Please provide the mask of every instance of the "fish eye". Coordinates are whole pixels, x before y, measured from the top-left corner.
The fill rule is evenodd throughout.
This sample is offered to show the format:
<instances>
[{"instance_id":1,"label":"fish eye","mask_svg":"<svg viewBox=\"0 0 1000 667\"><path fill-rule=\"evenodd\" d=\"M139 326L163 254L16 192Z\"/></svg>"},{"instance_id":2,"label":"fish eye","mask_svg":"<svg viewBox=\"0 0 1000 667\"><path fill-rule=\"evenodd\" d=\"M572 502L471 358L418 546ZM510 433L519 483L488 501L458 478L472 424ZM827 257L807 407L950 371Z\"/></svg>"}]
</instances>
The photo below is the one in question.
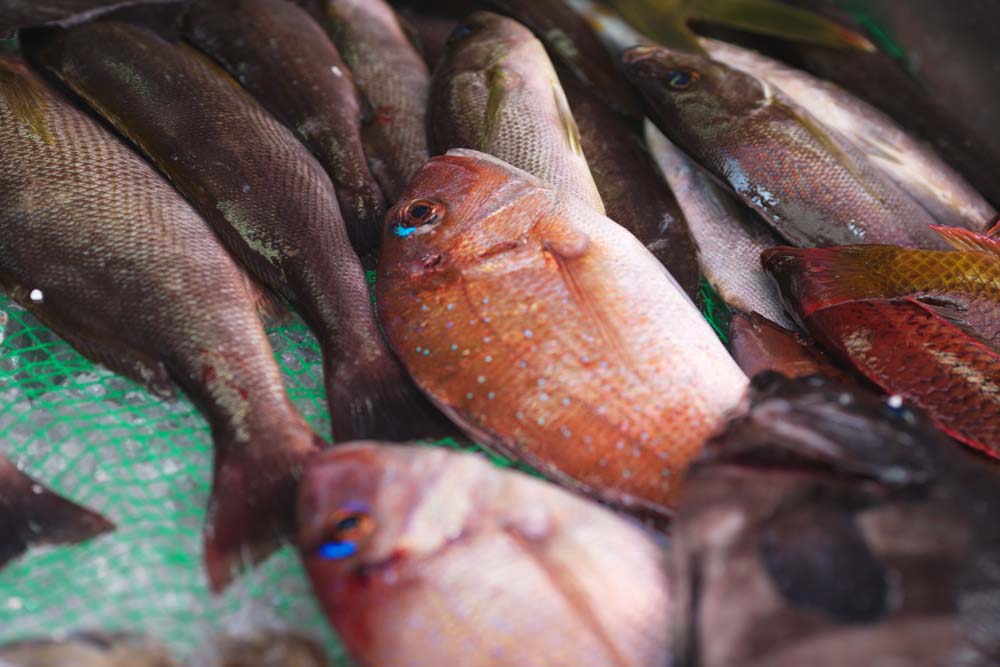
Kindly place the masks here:
<instances>
[{"instance_id":1,"label":"fish eye","mask_svg":"<svg viewBox=\"0 0 1000 667\"><path fill-rule=\"evenodd\" d=\"M318 550L319 557L329 560L341 560L357 554L374 530L374 520L367 510L358 506L351 505L339 509L333 512L327 517L325 534L327 538L320 546Z\"/></svg>"},{"instance_id":2,"label":"fish eye","mask_svg":"<svg viewBox=\"0 0 1000 667\"><path fill-rule=\"evenodd\" d=\"M444 210L444 206L439 202L428 199L419 199L410 203L400 214L398 224L395 229L396 235L405 238L414 232L417 228L433 224L439 220Z\"/></svg>"},{"instance_id":3,"label":"fish eye","mask_svg":"<svg viewBox=\"0 0 1000 667\"><path fill-rule=\"evenodd\" d=\"M682 91L687 89L699 79L700 75L695 70L682 69L669 71L665 77L667 86L672 90L677 91Z\"/></svg>"},{"instance_id":4,"label":"fish eye","mask_svg":"<svg viewBox=\"0 0 1000 667\"><path fill-rule=\"evenodd\" d=\"M447 40L447 44L450 45L462 40L473 34L475 31L475 27L464 21L456 26L450 34Z\"/></svg>"}]
</instances>

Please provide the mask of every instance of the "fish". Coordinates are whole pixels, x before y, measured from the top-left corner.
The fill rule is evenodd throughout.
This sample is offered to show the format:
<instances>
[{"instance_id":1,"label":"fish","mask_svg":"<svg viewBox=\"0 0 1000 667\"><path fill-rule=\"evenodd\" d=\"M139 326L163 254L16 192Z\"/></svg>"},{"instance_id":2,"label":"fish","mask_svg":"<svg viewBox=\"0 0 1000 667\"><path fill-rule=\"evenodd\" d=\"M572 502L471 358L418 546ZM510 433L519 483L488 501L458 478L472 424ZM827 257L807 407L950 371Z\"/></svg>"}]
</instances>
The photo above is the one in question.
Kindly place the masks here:
<instances>
[{"instance_id":1,"label":"fish","mask_svg":"<svg viewBox=\"0 0 1000 667\"><path fill-rule=\"evenodd\" d=\"M5 204L0 214L0 288L89 358L144 385L157 395L170 396L175 382L201 410L211 426L215 448L213 484L204 536L204 560L210 581L217 590L230 580L232 568L247 556L261 558L272 552L293 524L293 491L303 464L326 445L291 404L258 313L261 293L228 254L207 222L138 154L52 89L20 59L5 56L0 62L0 198ZM109 53L114 42L100 29L99 47Z\"/></svg>"},{"instance_id":2,"label":"fish","mask_svg":"<svg viewBox=\"0 0 1000 667\"><path fill-rule=\"evenodd\" d=\"M206 648L198 652L186 663L186 667L331 667L331 663L325 651L312 639L304 635L294 632L263 629L249 634L243 631L238 634L223 634L213 637Z\"/></svg>"},{"instance_id":3,"label":"fish","mask_svg":"<svg viewBox=\"0 0 1000 667\"><path fill-rule=\"evenodd\" d=\"M646 142L662 174L678 201L697 249L697 258L702 275L730 309L745 313L757 312L786 329L796 325L784 314L779 293L760 266L760 255L765 249L784 244L782 240L752 212L725 191L647 121L645 125Z\"/></svg>"},{"instance_id":4,"label":"fish","mask_svg":"<svg viewBox=\"0 0 1000 667\"><path fill-rule=\"evenodd\" d=\"M376 285L381 320L391 344L420 387L469 437L566 485L636 511L667 517L680 492L679 477L706 437L739 402L747 382L705 320L662 265L636 238L579 199L489 155L459 148L430 161L416 176L409 190L389 214Z\"/></svg>"},{"instance_id":5,"label":"fish","mask_svg":"<svg viewBox=\"0 0 1000 667\"><path fill-rule=\"evenodd\" d=\"M407 7L397 8L397 15L414 48L420 53L429 71L433 72L438 62L443 58L448 38L458 23L459 19L440 14L420 11Z\"/></svg>"},{"instance_id":6,"label":"fish","mask_svg":"<svg viewBox=\"0 0 1000 667\"><path fill-rule=\"evenodd\" d=\"M21 471L7 458L0 453L0 542L0 569L36 545L65 544L79 544L115 530L115 525L103 515L83 507L53 492Z\"/></svg>"},{"instance_id":7,"label":"fish","mask_svg":"<svg viewBox=\"0 0 1000 667\"><path fill-rule=\"evenodd\" d=\"M348 239L331 181L319 163L289 130L272 117L232 78L193 48L168 43L152 33L125 23L99 22L64 31L42 33L24 45L31 58L62 81L133 142L162 170L222 237L229 249L260 281L296 305L320 343L335 442L373 434L386 439L405 439L437 429L438 418L412 385L386 345L375 319L362 266Z\"/></svg>"},{"instance_id":8,"label":"fish","mask_svg":"<svg viewBox=\"0 0 1000 667\"><path fill-rule=\"evenodd\" d=\"M775 257L768 259L774 273L788 280L781 285L782 292L798 305L796 311L802 319L828 307L861 299L916 299L1000 353L1000 235L979 234L963 229L939 227L938 232L957 247L950 251L915 250L890 246L870 245L794 250L786 248L775 250Z\"/></svg>"},{"instance_id":9,"label":"fish","mask_svg":"<svg viewBox=\"0 0 1000 667\"><path fill-rule=\"evenodd\" d=\"M0 664L4 667L179 667L166 647L152 638L126 633L102 633L92 632L75 634L63 639L46 638L42 639L28 639L0 645Z\"/></svg>"},{"instance_id":10,"label":"fish","mask_svg":"<svg viewBox=\"0 0 1000 667\"><path fill-rule=\"evenodd\" d=\"M817 377L790 380L774 373L755 378L748 409L708 442L703 456L689 470L685 497L674 522L670 555L674 663L713 666L791 667L799 665L892 664L985 666L1000 660L1000 635L996 634L997 594L1000 589L1000 534L995 519L999 502L997 466L954 447L906 402Z\"/></svg>"},{"instance_id":11,"label":"fish","mask_svg":"<svg viewBox=\"0 0 1000 667\"><path fill-rule=\"evenodd\" d=\"M203 0L192 5L185 17L184 34L188 41L217 61L311 149L332 179L341 211L353 246L360 256L379 246L385 207L384 196L369 169L362 145L362 103L351 72L321 26L307 12L284 0Z\"/></svg>"},{"instance_id":12,"label":"fish","mask_svg":"<svg viewBox=\"0 0 1000 667\"><path fill-rule=\"evenodd\" d=\"M747 376L752 378L767 371L778 372L789 378L797 378L819 375L848 384L852 383L850 376L839 368L819 349L797 331L786 329L755 312L747 314L737 312L732 314L728 328L729 348L734 359Z\"/></svg>"},{"instance_id":13,"label":"fish","mask_svg":"<svg viewBox=\"0 0 1000 667\"><path fill-rule=\"evenodd\" d=\"M626 74L641 91L653 121L664 134L769 223L788 242L797 246L817 246L879 243L936 249L947 247L930 226L937 222L914 200L869 163L854 146L765 81L702 56L679 53L655 46L631 48L624 56Z\"/></svg>"},{"instance_id":14,"label":"fish","mask_svg":"<svg viewBox=\"0 0 1000 667\"><path fill-rule=\"evenodd\" d=\"M373 173L380 184L388 204L394 203L415 173L429 158L426 123L430 82L430 74L420 55L410 43L391 7L383 0L325 0L326 27L338 50L353 73L357 84L368 106L370 119L362 129L365 149Z\"/></svg>"},{"instance_id":15,"label":"fish","mask_svg":"<svg viewBox=\"0 0 1000 667\"><path fill-rule=\"evenodd\" d=\"M936 426L960 442L1000 458L1000 352L945 317L932 306L913 298L870 298L839 302L832 300L823 308L815 308L821 291L814 294L809 285L833 282L832 274L825 276L821 267L802 261L801 249L779 247L766 251L762 256L763 265L782 292L788 310L794 313L821 347L887 392L901 396L926 412Z\"/></svg>"},{"instance_id":16,"label":"fish","mask_svg":"<svg viewBox=\"0 0 1000 667\"><path fill-rule=\"evenodd\" d=\"M527 28L510 19L488 12L478 12L466 18L450 36L445 56L432 79L428 127L432 152L437 155L454 148L466 148L488 153L586 201L597 212L604 213L605 208L582 148L579 130L557 75L542 45Z\"/></svg>"},{"instance_id":17,"label":"fish","mask_svg":"<svg viewBox=\"0 0 1000 667\"><path fill-rule=\"evenodd\" d=\"M570 76L560 76L580 134L580 142L608 217L617 222L639 239L653 255L657 257L693 301L699 300L701 274L698 266L697 251L683 214L676 198L660 174L657 165L645 147L641 137L627 121Z\"/></svg>"},{"instance_id":18,"label":"fish","mask_svg":"<svg viewBox=\"0 0 1000 667\"><path fill-rule=\"evenodd\" d=\"M174 2L179 0L5 0L0 8L0 37L19 29L29 28L47 25L58 25L66 27L92 20L104 14L127 7Z\"/></svg>"},{"instance_id":19,"label":"fish","mask_svg":"<svg viewBox=\"0 0 1000 667\"><path fill-rule=\"evenodd\" d=\"M669 635L667 621L670 598L662 542L644 528L592 502L525 474L492 466L483 456L440 449L361 442L340 447L311 465L300 493L301 557L314 590L328 618L359 667L449 665L468 667L521 667L528 664L555 667L651 667L666 664Z\"/></svg>"},{"instance_id":20,"label":"fish","mask_svg":"<svg viewBox=\"0 0 1000 667\"><path fill-rule=\"evenodd\" d=\"M980 229L985 222L996 216L997 211L958 173L922 142L915 139L887 115L833 83L825 81L766 56L722 41L701 39L711 58L764 80L779 89L794 102L856 145L870 162L913 197L941 225Z\"/></svg>"}]
</instances>

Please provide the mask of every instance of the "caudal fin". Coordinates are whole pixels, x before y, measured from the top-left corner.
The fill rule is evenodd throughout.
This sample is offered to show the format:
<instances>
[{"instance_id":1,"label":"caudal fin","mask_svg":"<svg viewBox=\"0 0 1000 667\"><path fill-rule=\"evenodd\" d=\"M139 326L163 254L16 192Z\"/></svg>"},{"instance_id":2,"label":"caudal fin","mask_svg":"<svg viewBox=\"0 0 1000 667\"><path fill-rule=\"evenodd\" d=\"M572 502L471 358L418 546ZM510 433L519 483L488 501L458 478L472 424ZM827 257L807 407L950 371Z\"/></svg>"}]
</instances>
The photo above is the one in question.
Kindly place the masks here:
<instances>
[{"instance_id":1,"label":"caudal fin","mask_svg":"<svg viewBox=\"0 0 1000 667\"><path fill-rule=\"evenodd\" d=\"M326 380L334 441L368 440L405 441L428 438L439 438L457 434L458 430L425 397L394 359L388 358L374 368L357 364L331 362L326 369Z\"/></svg>"},{"instance_id":2,"label":"caudal fin","mask_svg":"<svg viewBox=\"0 0 1000 667\"><path fill-rule=\"evenodd\" d=\"M100 514L89 510L50 491L18 470L11 462L0 456L0 568L35 545L77 544L114 530L116 526Z\"/></svg>"},{"instance_id":3,"label":"caudal fin","mask_svg":"<svg viewBox=\"0 0 1000 667\"><path fill-rule=\"evenodd\" d=\"M216 466L204 535L204 564L211 589L219 593L243 570L261 561L279 548L295 531L295 507L298 482L308 461L327 445L321 438L304 427L301 431L282 440L250 445L230 439L226 442L216 441Z\"/></svg>"}]
</instances>

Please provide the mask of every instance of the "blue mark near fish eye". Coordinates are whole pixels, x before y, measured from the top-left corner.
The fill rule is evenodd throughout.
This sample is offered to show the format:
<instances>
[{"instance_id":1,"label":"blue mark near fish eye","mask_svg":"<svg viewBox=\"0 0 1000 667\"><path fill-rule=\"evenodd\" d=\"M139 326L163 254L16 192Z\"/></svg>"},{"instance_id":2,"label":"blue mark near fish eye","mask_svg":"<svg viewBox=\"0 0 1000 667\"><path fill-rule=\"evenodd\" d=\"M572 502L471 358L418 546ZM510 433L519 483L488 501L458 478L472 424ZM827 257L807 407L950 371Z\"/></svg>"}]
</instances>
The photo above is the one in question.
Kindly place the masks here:
<instances>
[{"instance_id":1,"label":"blue mark near fish eye","mask_svg":"<svg viewBox=\"0 0 1000 667\"><path fill-rule=\"evenodd\" d=\"M416 227L405 227L401 225L397 225L394 230L394 232L398 237L405 238L412 234L416 231Z\"/></svg>"},{"instance_id":2,"label":"blue mark near fish eye","mask_svg":"<svg viewBox=\"0 0 1000 667\"><path fill-rule=\"evenodd\" d=\"M352 542L329 542L322 545L319 550L319 555L323 558L329 560L340 560L352 556L357 553L357 546Z\"/></svg>"}]
</instances>

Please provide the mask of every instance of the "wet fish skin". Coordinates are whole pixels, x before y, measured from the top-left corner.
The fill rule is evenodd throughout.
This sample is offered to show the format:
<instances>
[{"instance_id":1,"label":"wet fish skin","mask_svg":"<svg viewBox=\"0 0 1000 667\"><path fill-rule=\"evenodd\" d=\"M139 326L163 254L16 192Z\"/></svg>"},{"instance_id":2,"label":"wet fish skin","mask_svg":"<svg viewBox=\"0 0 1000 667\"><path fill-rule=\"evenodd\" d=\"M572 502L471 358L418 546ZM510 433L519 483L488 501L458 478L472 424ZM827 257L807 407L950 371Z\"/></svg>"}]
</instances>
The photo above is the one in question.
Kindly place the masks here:
<instances>
[{"instance_id":1,"label":"wet fish skin","mask_svg":"<svg viewBox=\"0 0 1000 667\"><path fill-rule=\"evenodd\" d=\"M452 34L444 59L434 73L429 114L429 130L432 152L441 155L454 148L465 148L486 152L588 202L598 212L603 213L605 209L581 146L579 131L556 73L542 45L529 30L515 21L489 12L478 12L466 18Z\"/></svg>"},{"instance_id":2,"label":"wet fish skin","mask_svg":"<svg viewBox=\"0 0 1000 667\"><path fill-rule=\"evenodd\" d=\"M693 301L698 303L701 275L697 260L697 251L683 214L674 195L659 173L658 168L633 127L596 96L567 76L561 76L573 116L580 133L580 142L608 217L617 222L639 239L653 255L657 257Z\"/></svg>"},{"instance_id":3,"label":"wet fish skin","mask_svg":"<svg viewBox=\"0 0 1000 667\"><path fill-rule=\"evenodd\" d=\"M369 171L361 140L362 106L353 76L321 26L303 10L285 0L203 0L194 4L186 14L184 34L187 40L219 62L270 111L298 135L316 155L332 179L349 236L356 251L362 255L380 244L385 204L381 190Z\"/></svg>"},{"instance_id":4,"label":"wet fish skin","mask_svg":"<svg viewBox=\"0 0 1000 667\"><path fill-rule=\"evenodd\" d=\"M634 47L624 54L626 75L641 91L653 121L664 134L772 225L788 241L797 246L815 246L878 243L937 249L945 246L929 226L936 221L898 187L875 170L853 146L764 81L702 56L672 52L662 47Z\"/></svg>"},{"instance_id":5,"label":"wet fish skin","mask_svg":"<svg viewBox=\"0 0 1000 667\"><path fill-rule=\"evenodd\" d=\"M420 396L386 346L375 319L362 267L348 240L331 183L323 168L293 134L263 109L238 83L193 49L169 44L150 33L126 24L103 22L81 26L65 33L46 33L27 45L30 55L61 79L142 149L189 199L226 242L232 253L266 284L294 302L320 341L335 441L373 433L387 439L415 437L439 428L438 418Z\"/></svg>"},{"instance_id":6,"label":"wet fish skin","mask_svg":"<svg viewBox=\"0 0 1000 667\"><path fill-rule=\"evenodd\" d=\"M617 504L666 516L681 490L676 480L705 437L740 400L746 381L700 314L661 265L632 235L579 200L493 157L473 151L457 150L432 160L414 180L404 198L390 213L377 284L380 316L390 341L419 385L445 413L475 439L527 463L552 478Z\"/></svg>"},{"instance_id":7,"label":"wet fish skin","mask_svg":"<svg viewBox=\"0 0 1000 667\"><path fill-rule=\"evenodd\" d=\"M837 367L818 349L799 333L780 326L757 313L746 314L738 312L732 314L728 332L730 352L741 369L751 378L768 371L778 372L791 379L819 375L851 385L851 378L843 371Z\"/></svg>"},{"instance_id":8,"label":"wet fish skin","mask_svg":"<svg viewBox=\"0 0 1000 667\"><path fill-rule=\"evenodd\" d=\"M665 664L668 639L667 618L670 601L661 544L645 530L602 507L542 481L492 466L481 456L432 448L389 446L377 443L354 443L311 465L300 495L300 515L309 518L301 527L302 557L316 593L341 639L360 666L461 665L465 667L511 667L537 663L553 667L644 667ZM352 536L336 528L344 518L356 521Z\"/></svg>"},{"instance_id":9,"label":"wet fish skin","mask_svg":"<svg viewBox=\"0 0 1000 667\"><path fill-rule=\"evenodd\" d=\"M765 80L778 88L798 105L854 143L874 165L914 198L942 225L980 230L985 222L996 215L996 209L986 201L952 168L923 143L913 138L887 115L833 83L815 77L771 58L726 42L702 38L701 42L712 58Z\"/></svg>"},{"instance_id":10,"label":"wet fish skin","mask_svg":"<svg viewBox=\"0 0 1000 667\"><path fill-rule=\"evenodd\" d=\"M1000 645L995 632L995 607L973 601L991 599L998 587L997 468L954 447L919 414L868 391L817 378L790 380L771 374L755 379L749 409L706 445L705 456L689 471L686 495L674 524L671 558L675 660L681 664L787 667L806 664L839 665L862 653L867 664L990 665L1000 654Z\"/></svg>"},{"instance_id":11,"label":"wet fish skin","mask_svg":"<svg viewBox=\"0 0 1000 667\"><path fill-rule=\"evenodd\" d=\"M26 640L0 645L0 664L12 667L177 667L177 663L162 644L149 638L131 634L81 633L62 640L48 639Z\"/></svg>"},{"instance_id":12,"label":"wet fish skin","mask_svg":"<svg viewBox=\"0 0 1000 667\"><path fill-rule=\"evenodd\" d=\"M781 290L789 311L794 312L819 345L886 391L901 396L927 412L929 417L939 428L965 444L1000 457L1000 391L996 388L1000 374L1000 353L946 319L932 307L911 298L850 300L815 309L811 292L803 289L801 284L823 279L807 276L797 258L800 249L776 248L763 253L762 262Z\"/></svg>"},{"instance_id":13,"label":"wet fish skin","mask_svg":"<svg viewBox=\"0 0 1000 667\"><path fill-rule=\"evenodd\" d=\"M395 202L412 177L428 158L426 119L430 80L430 75L420 55L410 43L391 7L383 0L325 0L326 27L334 43L353 73L358 87L367 101L372 117L363 130L365 150L373 173L380 184L389 204Z\"/></svg>"},{"instance_id":14,"label":"wet fish skin","mask_svg":"<svg viewBox=\"0 0 1000 667\"><path fill-rule=\"evenodd\" d=\"M459 19L441 14L420 11L407 7L397 9L397 15L412 44L421 55L430 72L433 72L438 62L443 58L448 38L458 23Z\"/></svg>"},{"instance_id":15,"label":"wet fish skin","mask_svg":"<svg viewBox=\"0 0 1000 667\"><path fill-rule=\"evenodd\" d=\"M54 493L22 472L8 459L0 453L0 542L0 569L35 545L46 544L77 544L114 530L116 526L103 516L76 504Z\"/></svg>"},{"instance_id":16,"label":"wet fish skin","mask_svg":"<svg viewBox=\"0 0 1000 667\"><path fill-rule=\"evenodd\" d=\"M760 266L760 255L765 249L782 244L782 240L753 214L719 186L647 121L645 128L646 142L660 170L678 201L697 249L698 262L702 273L713 289L731 309L746 313L757 312L787 329L795 326L783 312L779 294Z\"/></svg>"},{"instance_id":17,"label":"wet fish skin","mask_svg":"<svg viewBox=\"0 0 1000 667\"><path fill-rule=\"evenodd\" d=\"M294 488L301 465L324 445L289 401L246 276L224 250L213 231L159 174L106 130L45 86L40 77L15 58L0 59L0 196L7 204L0 213L0 287L84 354L164 395L172 392L172 380L198 405L212 427L216 451L213 489L205 533L205 561L213 584L220 585L231 576L229 565L249 554L260 558L274 550L281 532L291 527ZM110 39L99 39L100 49L110 49Z\"/></svg>"},{"instance_id":18,"label":"wet fish skin","mask_svg":"<svg viewBox=\"0 0 1000 667\"><path fill-rule=\"evenodd\" d=\"M87 21L114 10L134 6L175 2L179 0L5 0L0 10L0 37L15 30L46 25L70 26Z\"/></svg>"}]
</instances>

